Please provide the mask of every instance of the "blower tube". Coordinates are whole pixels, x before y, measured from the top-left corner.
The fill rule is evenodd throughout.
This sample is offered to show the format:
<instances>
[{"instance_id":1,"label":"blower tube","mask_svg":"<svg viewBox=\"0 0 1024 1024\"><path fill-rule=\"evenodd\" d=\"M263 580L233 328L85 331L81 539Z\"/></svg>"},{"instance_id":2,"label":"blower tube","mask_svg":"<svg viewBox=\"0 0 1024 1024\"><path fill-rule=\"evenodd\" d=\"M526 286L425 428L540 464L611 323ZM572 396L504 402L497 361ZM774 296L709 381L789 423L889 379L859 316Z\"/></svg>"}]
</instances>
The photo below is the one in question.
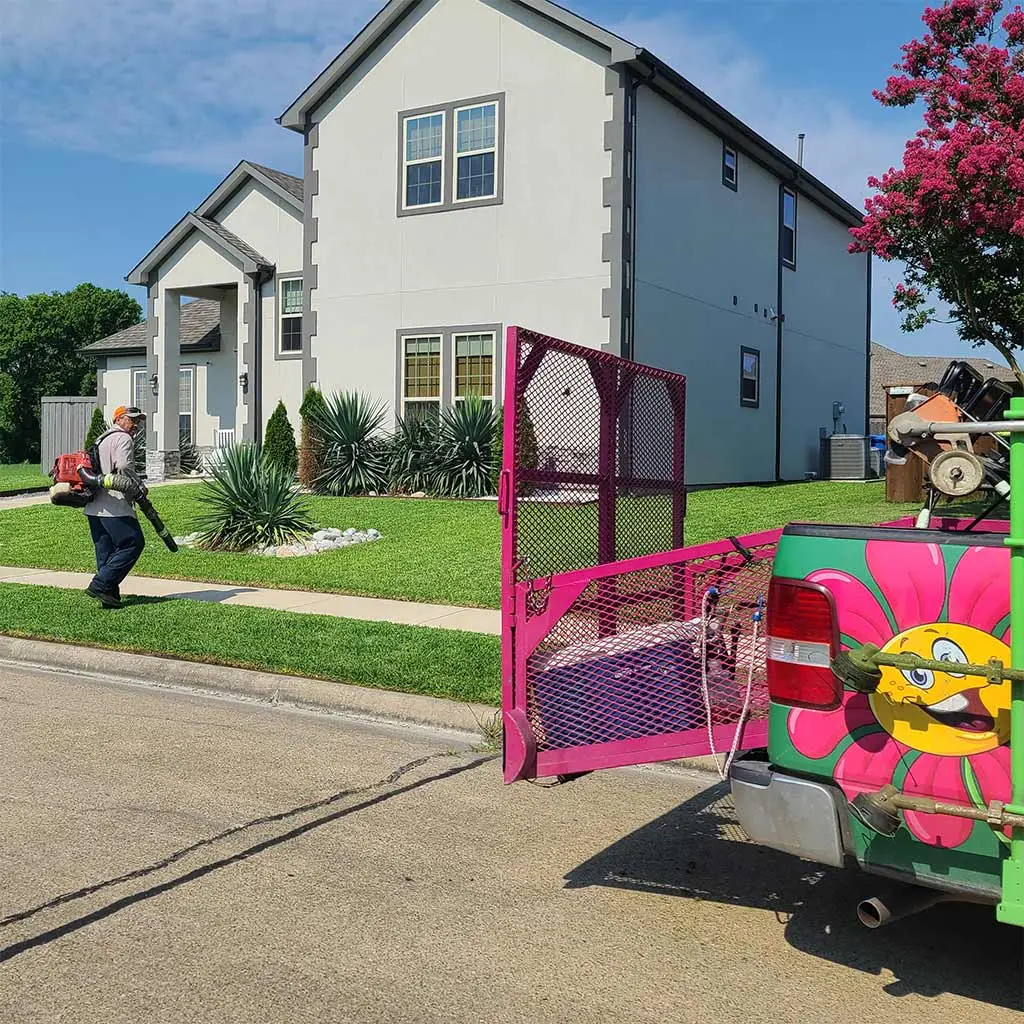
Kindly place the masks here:
<instances>
[{"instance_id":1,"label":"blower tube","mask_svg":"<svg viewBox=\"0 0 1024 1024\"><path fill-rule=\"evenodd\" d=\"M78 476L87 487L117 490L124 494L127 499L136 503L165 545L172 552L178 552L178 547L173 537L148 499L146 486L138 478L126 473L101 474L89 471L84 467L79 467Z\"/></svg>"}]
</instances>

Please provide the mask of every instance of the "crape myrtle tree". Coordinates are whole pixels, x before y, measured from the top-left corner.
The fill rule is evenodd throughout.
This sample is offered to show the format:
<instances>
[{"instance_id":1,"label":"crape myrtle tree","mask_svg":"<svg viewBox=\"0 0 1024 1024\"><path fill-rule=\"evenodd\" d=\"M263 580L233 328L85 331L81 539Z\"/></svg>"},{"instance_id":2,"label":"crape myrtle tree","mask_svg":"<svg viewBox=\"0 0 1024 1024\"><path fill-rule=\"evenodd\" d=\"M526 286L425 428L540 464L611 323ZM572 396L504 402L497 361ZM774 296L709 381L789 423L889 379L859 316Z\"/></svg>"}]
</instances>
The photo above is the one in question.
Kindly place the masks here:
<instances>
[{"instance_id":1,"label":"crape myrtle tree","mask_svg":"<svg viewBox=\"0 0 1024 1024\"><path fill-rule=\"evenodd\" d=\"M924 109L923 125L906 144L902 165L868 181L876 193L867 200L865 223L852 231L852 252L870 252L884 261L900 261L906 269L891 301L903 315L903 331L915 331L937 320L935 299L946 305L962 339L975 346L990 344L1002 355L1024 385L1017 353L1024 345L1024 12L1019 5L1009 9L999 0L952 0L924 11L925 35L902 46L902 59L875 98L886 107L909 107L920 101Z\"/></svg>"}]
</instances>

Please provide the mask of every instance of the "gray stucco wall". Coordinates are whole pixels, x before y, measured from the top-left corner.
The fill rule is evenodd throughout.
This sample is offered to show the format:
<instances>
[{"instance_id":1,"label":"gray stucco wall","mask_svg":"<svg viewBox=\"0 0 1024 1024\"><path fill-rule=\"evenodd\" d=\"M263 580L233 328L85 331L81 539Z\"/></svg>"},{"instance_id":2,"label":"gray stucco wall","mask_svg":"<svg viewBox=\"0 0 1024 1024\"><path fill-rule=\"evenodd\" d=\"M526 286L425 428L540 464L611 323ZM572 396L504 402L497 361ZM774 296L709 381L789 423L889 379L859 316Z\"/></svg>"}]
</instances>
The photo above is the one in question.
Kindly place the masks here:
<instances>
[{"instance_id":1,"label":"gray stucco wall","mask_svg":"<svg viewBox=\"0 0 1024 1024\"><path fill-rule=\"evenodd\" d=\"M763 482L776 479L776 410L781 407L781 476L795 480L818 468L818 428L831 428L831 401L844 400L851 431L863 430L865 380L866 260L848 255L846 228L801 196L798 208L797 270L783 269L782 302L779 298L779 179L739 151L737 190L722 184L723 140L644 86L637 96L635 358L687 375L687 481L692 484ZM740 403L740 352L745 346L759 352L759 399L757 409ZM776 402L779 313L783 314L782 402Z\"/></svg>"},{"instance_id":2,"label":"gray stucco wall","mask_svg":"<svg viewBox=\"0 0 1024 1024\"><path fill-rule=\"evenodd\" d=\"M691 484L769 480L774 478L776 327L764 312L777 304L777 182L753 162L739 157L739 188L735 191L722 185L722 141L645 86L637 94L635 310L635 358L684 374L688 377L687 400L686 477ZM760 401L757 409L740 407L740 350L743 345L760 351Z\"/></svg>"}]
</instances>

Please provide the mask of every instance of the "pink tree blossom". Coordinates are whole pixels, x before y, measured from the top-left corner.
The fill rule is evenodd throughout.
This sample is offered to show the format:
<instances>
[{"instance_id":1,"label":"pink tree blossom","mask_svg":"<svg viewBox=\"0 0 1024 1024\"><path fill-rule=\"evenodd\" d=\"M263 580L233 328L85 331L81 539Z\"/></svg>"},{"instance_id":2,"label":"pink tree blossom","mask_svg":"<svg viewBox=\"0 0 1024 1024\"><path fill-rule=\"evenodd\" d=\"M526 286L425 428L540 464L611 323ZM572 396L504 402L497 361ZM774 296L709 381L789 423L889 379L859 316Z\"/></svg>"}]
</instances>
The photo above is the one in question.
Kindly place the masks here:
<instances>
[{"instance_id":1,"label":"pink tree blossom","mask_svg":"<svg viewBox=\"0 0 1024 1024\"><path fill-rule=\"evenodd\" d=\"M902 165L867 181L877 192L867 200L864 226L852 229L851 252L870 252L884 260L897 260L906 264L906 283L898 286L892 304L904 314L904 330L917 330L936 318L926 296L935 295L949 306L962 338L975 346L990 343L1004 356L1024 383L1014 352L1024 346L1024 13L1019 5L1005 14L1003 0L949 0L941 6L924 10L925 35L902 46L903 58L884 87L873 94L886 107L908 107L922 100L924 108L923 125L906 144Z\"/></svg>"}]
</instances>

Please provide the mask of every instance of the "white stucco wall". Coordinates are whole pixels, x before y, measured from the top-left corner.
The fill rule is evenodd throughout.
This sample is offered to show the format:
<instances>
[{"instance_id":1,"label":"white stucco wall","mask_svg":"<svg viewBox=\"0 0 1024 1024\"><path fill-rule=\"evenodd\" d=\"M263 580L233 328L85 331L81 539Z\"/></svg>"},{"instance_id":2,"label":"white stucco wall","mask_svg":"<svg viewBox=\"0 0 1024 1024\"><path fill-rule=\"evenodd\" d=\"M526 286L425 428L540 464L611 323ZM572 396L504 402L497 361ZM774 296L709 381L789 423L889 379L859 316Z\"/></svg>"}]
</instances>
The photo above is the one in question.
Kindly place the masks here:
<instances>
[{"instance_id":1,"label":"white stucco wall","mask_svg":"<svg viewBox=\"0 0 1024 1024\"><path fill-rule=\"evenodd\" d=\"M156 282L150 286L150 296L156 299L157 323L156 349L162 354L159 375L161 382L159 403L165 393L163 382L171 378L177 379L176 367L189 361L189 357L173 356L166 343L165 300L175 294L180 298L192 291L216 287L225 287L221 311L221 352L204 355L210 359L209 374L205 366L200 374L197 366L197 443L202 446L212 445L214 429L233 427L239 439L248 414L237 381L238 373L252 369L242 362L239 339L246 338L247 327L244 321L245 278L240 269L200 234L193 232L158 268ZM151 430L156 423L158 451L177 449L176 416L174 411L174 437L161 437L159 431L160 417L152 417Z\"/></svg>"},{"instance_id":2,"label":"white stucco wall","mask_svg":"<svg viewBox=\"0 0 1024 1024\"><path fill-rule=\"evenodd\" d=\"M722 139L649 90L641 87L638 94L635 358L687 375L686 478L692 484L771 481L775 478L777 325L771 314L783 310L782 476L793 480L818 467L818 426L831 427L832 399L846 400L851 431L863 431L866 311L865 262L848 254L846 228L805 197L799 197L797 271L783 270L783 301L779 303L779 179L739 152L737 191L722 184ZM750 347L760 352L760 401L757 409L740 405L740 347Z\"/></svg>"},{"instance_id":3,"label":"white stucco wall","mask_svg":"<svg viewBox=\"0 0 1024 1024\"><path fill-rule=\"evenodd\" d=\"M301 358L278 358L279 339L278 302L276 296L279 285L276 279L263 285L261 301L263 321L262 351L263 357L263 429L280 400L284 402L298 441L299 422L298 411L301 404L303 391ZM288 277L303 276L299 275L283 275Z\"/></svg>"},{"instance_id":4,"label":"white stucco wall","mask_svg":"<svg viewBox=\"0 0 1024 1024\"><path fill-rule=\"evenodd\" d=\"M848 253L850 237L846 227L803 198L798 206L796 270L783 271L783 299L785 314L782 393L782 478L797 481L807 472L819 469L819 428L833 432L833 401L841 401L846 410L838 425L839 431L862 435L865 429L866 374L868 369L867 328L868 256Z\"/></svg>"},{"instance_id":5,"label":"white stucco wall","mask_svg":"<svg viewBox=\"0 0 1024 1024\"><path fill-rule=\"evenodd\" d=\"M282 271L302 271L302 213L251 179L229 200L212 217L248 243Z\"/></svg>"},{"instance_id":6,"label":"white stucco wall","mask_svg":"<svg viewBox=\"0 0 1024 1024\"><path fill-rule=\"evenodd\" d=\"M98 383L105 391L104 417L107 422L111 422L115 408L122 404L131 404L134 399L132 387L132 370L136 368L146 370L146 358L144 354L129 356L111 356L106 358L106 368L100 371L101 377Z\"/></svg>"},{"instance_id":7,"label":"white stucco wall","mask_svg":"<svg viewBox=\"0 0 1024 1024\"><path fill-rule=\"evenodd\" d=\"M690 484L767 480L774 479L776 326L763 312L777 304L777 251L778 184L774 177L740 154L736 192L722 184L722 141L649 89L641 88L637 96L635 358L687 375L686 478ZM760 351L760 403L757 409L740 406L740 346Z\"/></svg>"},{"instance_id":8,"label":"white stucco wall","mask_svg":"<svg viewBox=\"0 0 1024 1024\"><path fill-rule=\"evenodd\" d=\"M604 149L604 123L611 117L612 101L605 93L606 53L504 0L440 0L426 4L313 114L319 132L312 165L319 174L319 189L311 204L319 226L311 257L318 266L318 284L310 299L318 317L314 351L319 385L326 390L356 387L392 405L398 380L396 330L484 324L519 324L594 347L608 344L609 322L601 314L602 290L610 284L609 266L601 260L602 236L609 228L610 211L602 205L602 179L610 173L610 155ZM401 217L396 215L400 172L398 112L505 92L504 199L502 205Z\"/></svg>"}]
</instances>

